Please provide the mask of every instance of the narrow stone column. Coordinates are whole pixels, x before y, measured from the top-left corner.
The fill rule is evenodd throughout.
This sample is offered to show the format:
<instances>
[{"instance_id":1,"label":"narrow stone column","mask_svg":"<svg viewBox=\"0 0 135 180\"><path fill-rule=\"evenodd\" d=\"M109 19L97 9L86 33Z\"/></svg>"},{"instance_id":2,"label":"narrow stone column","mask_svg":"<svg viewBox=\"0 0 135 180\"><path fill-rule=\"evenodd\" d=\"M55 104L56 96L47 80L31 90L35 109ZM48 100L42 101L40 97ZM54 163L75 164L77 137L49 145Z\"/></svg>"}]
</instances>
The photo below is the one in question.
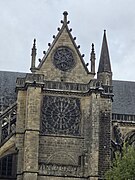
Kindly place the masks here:
<instances>
[{"instance_id":1,"label":"narrow stone column","mask_svg":"<svg viewBox=\"0 0 135 180\"><path fill-rule=\"evenodd\" d=\"M91 96L91 118L90 116L91 124L91 138L90 136L91 140L89 153L88 166L88 173L90 177L89 179L96 180L98 179L98 171L99 155L99 110L100 106L99 108L100 102L100 94L98 93L92 93Z\"/></svg>"},{"instance_id":2,"label":"narrow stone column","mask_svg":"<svg viewBox=\"0 0 135 180\"><path fill-rule=\"evenodd\" d=\"M23 166L23 153L24 149L23 145L24 139L25 123L26 113L26 91L20 90L18 91L17 102L17 113L16 130L16 147L18 152L17 165L17 180L22 180Z\"/></svg>"},{"instance_id":3,"label":"narrow stone column","mask_svg":"<svg viewBox=\"0 0 135 180\"><path fill-rule=\"evenodd\" d=\"M24 157L23 176L23 180L37 180L38 168L38 158L39 142L39 138L40 120L40 111L41 93L41 88L39 87L28 87L27 91L26 110L25 130L24 139Z\"/></svg>"}]
</instances>

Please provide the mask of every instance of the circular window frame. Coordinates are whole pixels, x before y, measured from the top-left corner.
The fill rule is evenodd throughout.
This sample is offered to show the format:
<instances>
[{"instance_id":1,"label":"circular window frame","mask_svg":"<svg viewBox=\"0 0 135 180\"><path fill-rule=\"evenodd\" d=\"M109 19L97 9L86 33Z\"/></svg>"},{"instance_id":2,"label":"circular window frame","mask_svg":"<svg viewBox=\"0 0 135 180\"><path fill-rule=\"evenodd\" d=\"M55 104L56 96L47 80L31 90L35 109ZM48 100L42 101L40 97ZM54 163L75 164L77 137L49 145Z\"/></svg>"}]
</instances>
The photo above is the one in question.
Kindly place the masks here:
<instances>
[{"instance_id":1,"label":"circular window frame","mask_svg":"<svg viewBox=\"0 0 135 180\"><path fill-rule=\"evenodd\" d=\"M56 68L63 72L67 72L72 70L75 66L76 65L75 56L73 51L70 47L66 46L60 46L58 47L54 50L54 51L52 55L52 60L53 64L55 67ZM71 61L69 65L64 67L62 67L62 63L60 66L60 64L56 64L57 59L54 57L58 51L62 50L62 49L66 51L69 51L69 55L68 53L67 56L71 56ZM58 57L61 58L63 57ZM64 66L64 61L63 64ZM66 56L65 58L67 58ZM60 62L60 59L59 60ZM66 64L66 61L65 62Z\"/></svg>"}]
</instances>

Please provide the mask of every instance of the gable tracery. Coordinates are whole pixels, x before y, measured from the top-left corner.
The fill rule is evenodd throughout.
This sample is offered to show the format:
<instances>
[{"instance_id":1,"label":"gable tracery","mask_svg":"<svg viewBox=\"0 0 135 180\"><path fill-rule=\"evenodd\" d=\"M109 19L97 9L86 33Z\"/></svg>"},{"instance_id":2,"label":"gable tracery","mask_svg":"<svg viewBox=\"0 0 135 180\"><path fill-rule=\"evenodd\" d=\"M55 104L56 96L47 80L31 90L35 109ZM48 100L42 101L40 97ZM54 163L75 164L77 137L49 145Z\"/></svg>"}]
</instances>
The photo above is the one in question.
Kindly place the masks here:
<instances>
[{"instance_id":1,"label":"gable tracery","mask_svg":"<svg viewBox=\"0 0 135 180\"><path fill-rule=\"evenodd\" d=\"M62 46L56 49L54 54L52 58L53 63L55 66L57 68L62 71L67 71L73 68L75 64L75 59L74 61L73 53L71 49L65 46Z\"/></svg>"}]
</instances>

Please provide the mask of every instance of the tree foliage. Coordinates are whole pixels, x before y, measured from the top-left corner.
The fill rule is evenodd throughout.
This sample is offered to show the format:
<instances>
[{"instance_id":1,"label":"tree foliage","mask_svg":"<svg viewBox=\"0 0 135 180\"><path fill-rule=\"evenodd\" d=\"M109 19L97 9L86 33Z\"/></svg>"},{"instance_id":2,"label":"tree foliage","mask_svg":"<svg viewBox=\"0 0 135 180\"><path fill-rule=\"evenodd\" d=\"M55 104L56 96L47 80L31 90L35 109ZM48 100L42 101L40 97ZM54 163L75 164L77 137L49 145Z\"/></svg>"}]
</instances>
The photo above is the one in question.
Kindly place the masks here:
<instances>
[{"instance_id":1,"label":"tree foliage","mask_svg":"<svg viewBox=\"0 0 135 180\"><path fill-rule=\"evenodd\" d=\"M116 153L116 155L115 159L112 164L112 168L106 173L105 178L105 179L110 180L135 180L135 148L131 146L126 147L125 145L122 150L122 153Z\"/></svg>"}]
</instances>

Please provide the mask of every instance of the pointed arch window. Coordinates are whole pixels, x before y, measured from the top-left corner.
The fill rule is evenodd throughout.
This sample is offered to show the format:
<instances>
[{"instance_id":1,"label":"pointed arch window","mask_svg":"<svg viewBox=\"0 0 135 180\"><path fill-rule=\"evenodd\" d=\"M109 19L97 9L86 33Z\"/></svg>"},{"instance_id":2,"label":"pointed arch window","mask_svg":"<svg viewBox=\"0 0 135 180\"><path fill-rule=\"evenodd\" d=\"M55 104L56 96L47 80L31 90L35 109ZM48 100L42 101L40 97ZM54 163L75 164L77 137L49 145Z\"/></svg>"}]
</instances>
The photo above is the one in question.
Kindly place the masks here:
<instances>
[{"instance_id":1,"label":"pointed arch window","mask_svg":"<svg viewBox=\"0 0 135 180\"><path fill-rule=\"evenodd\" d=\"M16 154L10 154L5 156L0 159L0 178L15 178L16 176Z\"/></svg>"}]
</instances>

